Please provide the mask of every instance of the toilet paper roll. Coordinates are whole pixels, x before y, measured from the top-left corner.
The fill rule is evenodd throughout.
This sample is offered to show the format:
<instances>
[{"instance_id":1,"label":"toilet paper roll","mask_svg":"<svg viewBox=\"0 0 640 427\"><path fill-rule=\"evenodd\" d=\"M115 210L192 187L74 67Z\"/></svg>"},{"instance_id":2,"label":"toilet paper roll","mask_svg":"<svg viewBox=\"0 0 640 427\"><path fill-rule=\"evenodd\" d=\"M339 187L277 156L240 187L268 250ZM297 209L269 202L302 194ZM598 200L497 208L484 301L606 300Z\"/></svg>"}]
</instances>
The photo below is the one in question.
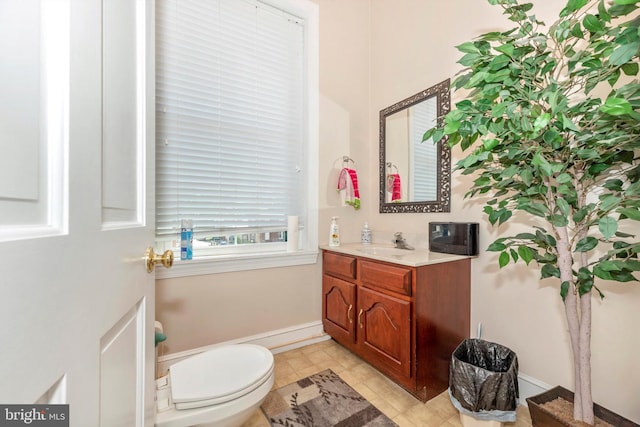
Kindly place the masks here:
<instances>
[{"instance_id":1,"label":"toilet paper roll","mask_svg":"<svg viewBox=\"0 0 640 427\"><path fill-rule=\"evenodd\" d=\"M298 250L298 216L288 216L287 231L287 252L293 252Z\"/></svg>"}]
</instances>

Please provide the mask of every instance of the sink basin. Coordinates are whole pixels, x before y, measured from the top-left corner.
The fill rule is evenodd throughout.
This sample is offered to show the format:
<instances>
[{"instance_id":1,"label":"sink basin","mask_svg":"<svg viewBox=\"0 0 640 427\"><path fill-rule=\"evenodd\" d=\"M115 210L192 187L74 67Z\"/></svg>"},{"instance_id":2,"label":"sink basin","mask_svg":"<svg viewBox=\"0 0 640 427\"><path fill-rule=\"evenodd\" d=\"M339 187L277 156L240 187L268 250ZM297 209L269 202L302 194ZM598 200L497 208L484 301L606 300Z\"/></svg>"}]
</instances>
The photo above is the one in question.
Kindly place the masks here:
<instances>
[{"instance_id":1,"label":"sink basin","mask_svg":"<svg viewBox=\"0 0 640 427\"><path fill-rule=\"evenodd\" d=\"M363 253L371 255L400 257L408 255L414 252L414 251L389 247L369 246L363 246L363 247L356 249Z\"/></svg>"}]
</instances>

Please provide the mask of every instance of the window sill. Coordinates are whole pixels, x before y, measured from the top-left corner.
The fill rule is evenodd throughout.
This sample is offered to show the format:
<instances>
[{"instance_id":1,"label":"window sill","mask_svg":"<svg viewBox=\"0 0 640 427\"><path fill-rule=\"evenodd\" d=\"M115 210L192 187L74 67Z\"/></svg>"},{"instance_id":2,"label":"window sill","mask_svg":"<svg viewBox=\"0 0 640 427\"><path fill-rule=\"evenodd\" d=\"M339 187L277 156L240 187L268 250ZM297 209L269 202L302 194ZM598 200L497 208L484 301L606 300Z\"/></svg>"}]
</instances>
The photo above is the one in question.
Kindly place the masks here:
<instances>
[{"instance_id":1,"label":"window sill","mask_svg":"<svg viewBox=\"0 0 640 427\"><path fill-rule=\"evenodd\" d=\"M314 264L317 262L318 250L309 251L266 253L236 254L202 257L187 261L175 260L173 266L168 269L160 268L156 269L156 279L174 278L192 276L270 268L285 267L310 264Z\"/></svg>"}]
</instances>

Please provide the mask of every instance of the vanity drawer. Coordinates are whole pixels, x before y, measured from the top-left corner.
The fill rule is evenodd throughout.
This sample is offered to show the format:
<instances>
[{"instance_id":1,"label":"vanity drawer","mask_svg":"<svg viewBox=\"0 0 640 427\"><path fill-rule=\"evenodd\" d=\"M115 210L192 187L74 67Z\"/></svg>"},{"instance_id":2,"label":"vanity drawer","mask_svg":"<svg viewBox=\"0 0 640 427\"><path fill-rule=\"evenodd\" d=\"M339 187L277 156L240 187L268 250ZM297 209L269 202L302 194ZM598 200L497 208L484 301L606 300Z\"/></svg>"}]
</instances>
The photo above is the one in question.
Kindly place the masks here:
<instances>
[{"instance_id":1,"label":"vanity drawer","mask_svg":"<svg viewBox=\"0 0 640 427\"><path fill-rule=\"evenodd\" d=\"M399 267L378 263L361 260L360 265L360 284L374 288L384 289L406 295L411 296L412 269Z\"/></svg>"},{"instance_id":2,"label":"vanity drawer","mask_svg":"<svg viewBox=\"0 0 640 427\"><path fill-rule=\"evenodd\" d=\"M343 255L325 251L323 261L324 273L338 276L350 279L356 279L356 258L351 256Z\"/></svg>"}]
</instances>

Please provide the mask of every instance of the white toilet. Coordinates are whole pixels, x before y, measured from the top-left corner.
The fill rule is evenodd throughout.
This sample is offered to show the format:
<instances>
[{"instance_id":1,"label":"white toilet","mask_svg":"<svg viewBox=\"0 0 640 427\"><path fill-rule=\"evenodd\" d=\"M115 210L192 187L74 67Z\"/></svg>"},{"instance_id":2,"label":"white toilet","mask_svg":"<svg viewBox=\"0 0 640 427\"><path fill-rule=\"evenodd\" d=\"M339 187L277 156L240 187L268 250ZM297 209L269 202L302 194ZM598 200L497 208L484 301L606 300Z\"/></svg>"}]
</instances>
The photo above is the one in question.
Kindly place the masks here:
<instances>
[{"instance_id":1,"label":"white toilet","mask_svg":"<svg viewBox=\"0 0 640 427\"><path fill-rule=\"evenodd\" d=\"M213 426L220 427L237 427L246 421L261 404L271 389L274 381L274 358L269 350L261 346L250 344L236 344L217 347L171 365L167 376L157 380L157 409L155 426L160 427Z\"/></svg>"}]
</instances>

